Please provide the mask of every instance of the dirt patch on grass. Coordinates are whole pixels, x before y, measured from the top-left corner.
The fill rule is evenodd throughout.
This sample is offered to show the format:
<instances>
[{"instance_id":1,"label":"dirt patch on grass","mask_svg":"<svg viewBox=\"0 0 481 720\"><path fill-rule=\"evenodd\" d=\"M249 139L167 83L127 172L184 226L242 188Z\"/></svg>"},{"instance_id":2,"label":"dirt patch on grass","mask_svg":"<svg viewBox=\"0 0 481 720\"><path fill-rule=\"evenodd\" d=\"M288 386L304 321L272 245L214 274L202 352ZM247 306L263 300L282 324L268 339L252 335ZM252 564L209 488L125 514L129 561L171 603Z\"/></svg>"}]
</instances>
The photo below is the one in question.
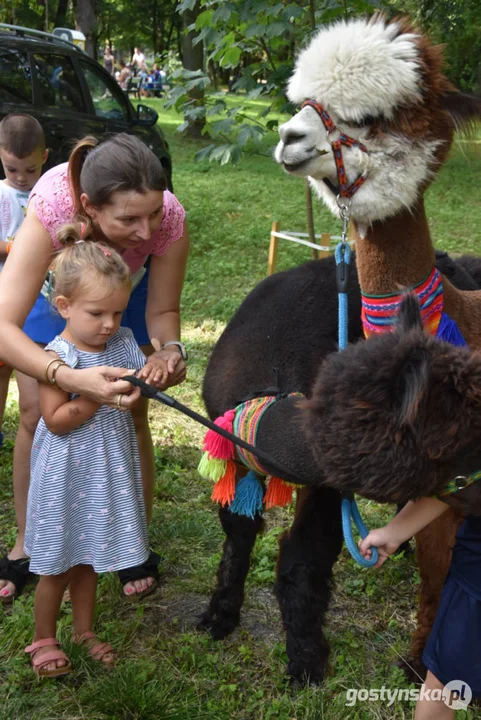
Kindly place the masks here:
<instances>
[{"instance_id":1,"label":"dirt patch on grass","mask_svg":"<svg viewBox=\"0 0 481 720\"><path fill-rule=\"evenodd\" d=\"M151 599L145 602L145 612L141 626L140 632L150 634L153 630L157 631L161 627L170 627L177 632L189 632L196 629L202 615L208 607L210 596L193 593L186 593L172 597L164 597L161 592L153 595ZM239 628L234 632L244 631L250 634L255 638L263 640L268 646L273 646L276 642L284 642L284 636L279 609L273 592L269 589L259 588L251 592L249 597L241 612L241 622Z\"/></svg>"}]
</instances>

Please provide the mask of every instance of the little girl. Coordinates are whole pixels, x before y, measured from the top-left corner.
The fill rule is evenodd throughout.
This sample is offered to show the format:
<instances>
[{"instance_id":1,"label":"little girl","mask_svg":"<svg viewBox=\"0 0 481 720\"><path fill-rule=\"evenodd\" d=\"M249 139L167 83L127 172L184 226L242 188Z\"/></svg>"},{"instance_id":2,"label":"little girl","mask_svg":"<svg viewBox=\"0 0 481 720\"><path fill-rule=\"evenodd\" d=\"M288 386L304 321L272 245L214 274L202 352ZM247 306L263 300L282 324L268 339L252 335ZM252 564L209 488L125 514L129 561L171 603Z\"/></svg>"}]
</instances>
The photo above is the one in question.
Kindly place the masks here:
<instances>
[{"instance_id":1,"label":"little girl","mask_svg":"<svg viewBox=\"0 0 481 720\"><path fill-rule=\"evenodd\" d=\"M123 395L119 395L116 408L98 404L86 397L67 394L56 385L56 372L63 363L79 369L97 366L126 367L126 374L145 365L145 357L134 340L131 330L120 328L121 319L128 302L131 288L129 268L116 251L94 242L81 240L84 225L69 225L60 230L59 239L68 245L55 259L53 267L54 305L66 322L65 330L46 347L53 357L46 367L46 383L40 386L41 418L36 431L31 460L31 482L28 499L25 551L30 558L30 569L41 576L35 593L35 634L33 643L27 647L35 673L40 677L65 675L71 671L71 663L56 639L56 622L64 590L69 586L74 625L73 642L86 646L92 657L107 666L114 665L115 652L109 644L100 642L92 630L98 572L116 571L144 563L149 555L139 456L132 415L121 408Z\"/></svg>"}]
</instances>

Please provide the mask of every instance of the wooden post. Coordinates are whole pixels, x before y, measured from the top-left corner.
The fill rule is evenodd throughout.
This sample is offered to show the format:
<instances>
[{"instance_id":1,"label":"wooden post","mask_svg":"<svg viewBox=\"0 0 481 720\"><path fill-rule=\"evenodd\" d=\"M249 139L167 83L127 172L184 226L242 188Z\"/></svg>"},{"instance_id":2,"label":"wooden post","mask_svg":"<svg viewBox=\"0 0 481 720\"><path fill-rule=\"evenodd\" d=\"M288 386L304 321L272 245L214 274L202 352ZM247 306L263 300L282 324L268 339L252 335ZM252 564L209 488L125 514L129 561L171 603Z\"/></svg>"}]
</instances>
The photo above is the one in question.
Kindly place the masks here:
<instances>
[{"instance_id":1,"label":"wooden post","mask_svg":"<svg viewBox=\"0 0 481 720\"><path fill-rule=\"evenodd\" d=\"M275 273L277 261L277 254L278 250L279 238L273 235L274 232L279 232L280 223L276 221L272 223L270 241L267 274L269 276Z\"/></svg>"},{"instance_id":2,"label":"wooden post","mask_svg":"<svg viewBox=\"0 0 481 720\"><path fill-rule=\"evenodd\" d=\"M306 202L307 220L309 237L309 241L315 244L316 240L315 235L313 214L312 201L312 194L311 187L308 180L306 178L305 182L306 192ZM311 253L313 259L317 259L320 257L319 253L316 249L312 248Z\"/></svg>"},{"instance_id":3,"label":"wooden post","mask_svg":"<svg viewBox=\"0 0 481 720\"><path fill-rule=\"evenodd\" d=\"M326 233L322 233L321 235L320 244L329 248L330 248L331 240L331 235ZM329 256L330 252L329 250L327 251L320 251L318 252L319 258L323 258Z\"/></svg>"}]
</instances>

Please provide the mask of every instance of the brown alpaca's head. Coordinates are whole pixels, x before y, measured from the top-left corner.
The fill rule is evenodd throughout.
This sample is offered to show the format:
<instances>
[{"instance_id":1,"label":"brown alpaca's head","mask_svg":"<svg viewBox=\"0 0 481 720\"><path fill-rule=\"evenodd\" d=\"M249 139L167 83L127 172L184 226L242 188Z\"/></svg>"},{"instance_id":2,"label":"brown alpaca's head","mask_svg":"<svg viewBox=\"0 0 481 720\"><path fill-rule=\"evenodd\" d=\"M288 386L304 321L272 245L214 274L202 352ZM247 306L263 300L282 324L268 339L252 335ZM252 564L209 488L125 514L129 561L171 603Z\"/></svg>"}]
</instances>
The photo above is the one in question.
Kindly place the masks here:
<instances>
[{"instance_id":1,"label":"brown alpaca's head","mask_svg":"<svg viewBox=\"0 0 481 720\"><path fill-rule=\"evenodd\" d=\"M321 29L300 54L288 87L289 100L299 105L306 99L314 100L324 106L338 129L363 144L368 154L356 147L342 149L349 185L363 172L367 180L353 197L351 215L358 223L366 225L395 215L404 208L411 208L427 186L439 166L444 162L457 126L481 118L481 101L457 92L443 74L441 49L433 45L404 19L387 20L380 14L370 19L343 21ZM276 160L291 174L309 177L321 197L333 212L338 213L336 195L324 180L338 186L335 162L324 124L314 108L306 106L280 128L280 140L275 153Z\"/></svg>"},{"instance_id":2,"label":"brown alpaca's head","mask_svg":"<svg viewBox=\"0 0 481 720\"><path fill-rule=\"evenodd\" d=\"M324 475L326 484L339 490L352 491L379 502L402 502L440 493L446 484L456 476L466 476L481 469L481 354L437 340L423 331L416 297L408 296L403 303L397 329L392 333L376 335L341 352L329 355L321 366L311 399L305 401L305 431Z\"/></svg>"}]
</instances>

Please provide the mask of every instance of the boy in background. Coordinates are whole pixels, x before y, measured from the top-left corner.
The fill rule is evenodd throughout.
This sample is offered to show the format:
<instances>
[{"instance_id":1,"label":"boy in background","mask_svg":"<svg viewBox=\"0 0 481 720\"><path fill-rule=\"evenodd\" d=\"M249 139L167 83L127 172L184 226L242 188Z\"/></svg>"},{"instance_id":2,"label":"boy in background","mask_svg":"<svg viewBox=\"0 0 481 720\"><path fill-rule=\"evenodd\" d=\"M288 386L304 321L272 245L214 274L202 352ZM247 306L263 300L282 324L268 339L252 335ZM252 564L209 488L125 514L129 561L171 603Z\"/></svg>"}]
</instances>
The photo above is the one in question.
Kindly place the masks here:
<instances>
[{"instance_id":1,"label":"boy in background","mask_svg":"<svg viewBox=\"0 0 481 720\"><path fill-rule=\"evenodd\" d=\"M30 192L40 176L48 155L43 129L36 119L26 114L9 114L0 123L0 158L6 178L0 182L0 271L6 259L15 235L24 219ZM2 423L12 368L1 362L0 367L0 447L3 443Z\"/></svg>"}]
</instances>

